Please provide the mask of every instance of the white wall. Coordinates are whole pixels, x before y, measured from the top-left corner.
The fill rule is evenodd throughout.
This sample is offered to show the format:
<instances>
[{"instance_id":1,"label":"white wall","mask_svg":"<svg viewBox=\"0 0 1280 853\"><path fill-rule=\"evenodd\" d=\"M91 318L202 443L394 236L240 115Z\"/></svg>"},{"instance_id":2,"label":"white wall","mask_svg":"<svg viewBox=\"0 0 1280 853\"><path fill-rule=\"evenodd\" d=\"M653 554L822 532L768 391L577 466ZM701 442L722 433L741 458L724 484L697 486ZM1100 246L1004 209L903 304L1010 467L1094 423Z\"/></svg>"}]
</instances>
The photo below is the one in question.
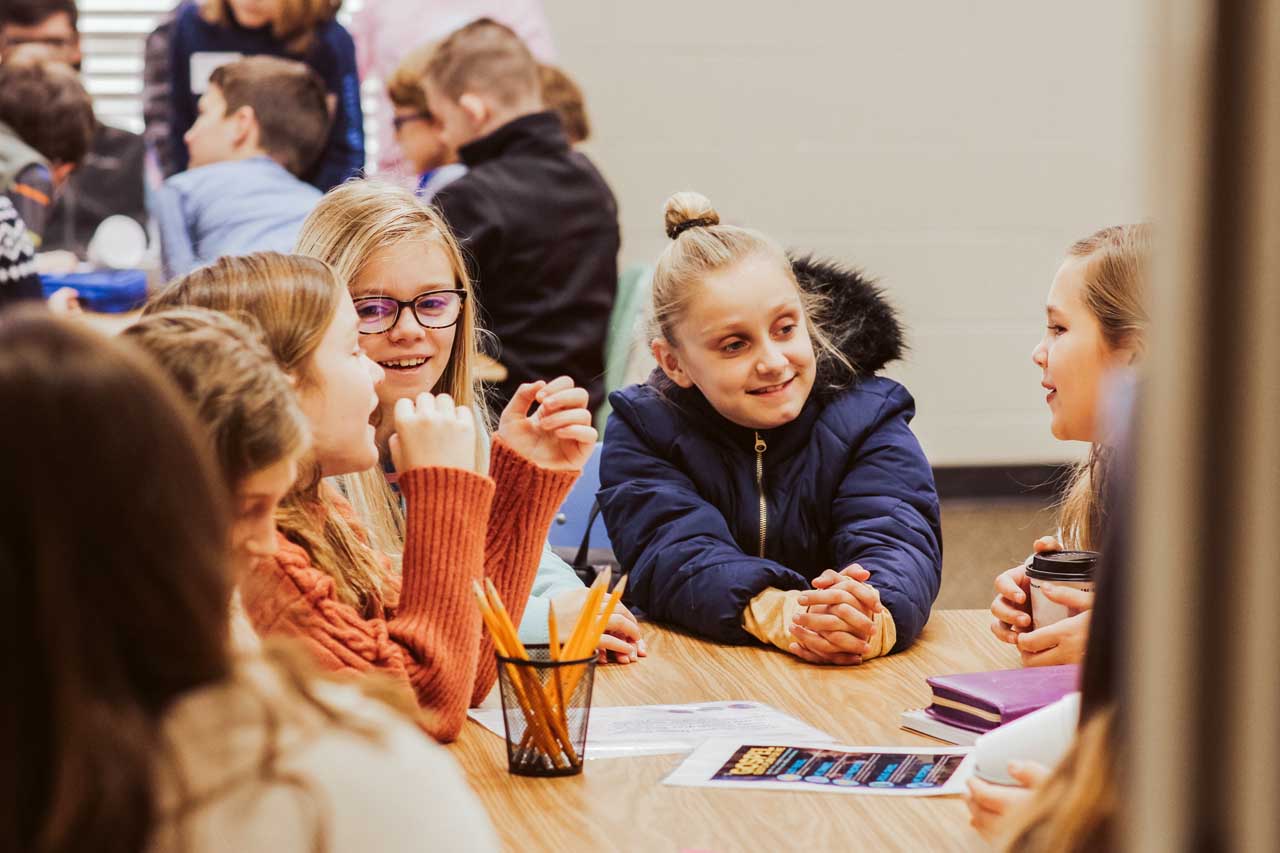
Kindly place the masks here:
<instances>
[{"instance_id":1,"label":"white wall","mask_svg":"<svg viewBox=\"0 0 1280 853\"><path fill-rule=\"evenodd\" d=\"M732 0L648 0L642 3L547 0L561 62L585 89L596 136L588 149L619 196L623 230L623 264L652 262L663 247L661 203L675 189L696 189L711 197L725 219L759 228L788 246L816 250L856 263L883 280L908 325L912 354L889 373L906 384L918 399L916 430L935 465L1059 461L1080 451L1054 441L1030 352L1041 332L1043 298L1066 245L1100 226L1145 217L1142 156L1146 115L1142 93L1147 33L1145 0L894 2L855 0L753 4Z\"/></svg>"}]
</instances>

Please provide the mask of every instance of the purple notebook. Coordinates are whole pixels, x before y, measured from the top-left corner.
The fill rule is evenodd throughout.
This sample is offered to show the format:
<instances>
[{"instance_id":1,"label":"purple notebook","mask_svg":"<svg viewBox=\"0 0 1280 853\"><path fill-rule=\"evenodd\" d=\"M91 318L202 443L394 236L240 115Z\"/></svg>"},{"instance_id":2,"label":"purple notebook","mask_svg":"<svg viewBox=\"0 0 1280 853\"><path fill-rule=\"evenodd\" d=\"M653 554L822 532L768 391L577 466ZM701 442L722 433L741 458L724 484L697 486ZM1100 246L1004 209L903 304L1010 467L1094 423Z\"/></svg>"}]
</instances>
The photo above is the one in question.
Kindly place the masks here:
<instances>
[{"instance_id":1,"label":"purple notebook","mask_svg":"<svg viewBox=\"0 0 1280 853\"><path fill-rule=\"evenodd\" d=\"M1047 667L1031 667L1007 670L931 677L926 680L933 692L933 703L925 710L929 715L946 723L973 731L985 732L1046 706L1079 688L1079 666L1073 664Z\"/></svg>"}]
</instances>

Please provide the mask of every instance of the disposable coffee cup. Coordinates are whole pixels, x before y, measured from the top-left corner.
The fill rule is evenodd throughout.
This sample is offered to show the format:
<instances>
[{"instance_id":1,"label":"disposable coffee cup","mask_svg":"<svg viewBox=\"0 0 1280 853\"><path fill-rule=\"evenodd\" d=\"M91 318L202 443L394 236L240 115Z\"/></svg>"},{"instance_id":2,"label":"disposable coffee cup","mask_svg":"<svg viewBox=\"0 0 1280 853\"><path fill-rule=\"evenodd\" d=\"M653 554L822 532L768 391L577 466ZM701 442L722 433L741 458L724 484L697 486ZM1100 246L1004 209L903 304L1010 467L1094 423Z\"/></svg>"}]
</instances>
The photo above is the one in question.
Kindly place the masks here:
<instances>
[{"instance_id":1,"label":"disposable coffee cup","mask_svg":"<svg viewBox=\"0 0 1280 853\"><path fill-rule=\"evenodd\" d=\"M1034 629L1046 627L1075 614L1071 609L1048 599L1042 590L1045 583L1091 592L1094 588L1094 573L1099 557L1098 552L1077 550L1048 552L1035 555L1026 571L1031 593L1031 614Z\"/></svg>"}]
</instances>

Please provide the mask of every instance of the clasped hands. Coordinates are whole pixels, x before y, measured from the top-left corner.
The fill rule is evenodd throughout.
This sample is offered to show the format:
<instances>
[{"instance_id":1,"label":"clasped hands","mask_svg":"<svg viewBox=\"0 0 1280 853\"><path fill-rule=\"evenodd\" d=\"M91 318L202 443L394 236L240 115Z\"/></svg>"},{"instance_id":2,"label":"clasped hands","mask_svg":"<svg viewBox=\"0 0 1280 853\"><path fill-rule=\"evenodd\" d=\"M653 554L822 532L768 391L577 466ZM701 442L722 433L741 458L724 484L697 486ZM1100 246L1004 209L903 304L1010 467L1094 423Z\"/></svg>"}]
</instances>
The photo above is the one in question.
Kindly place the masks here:
<instances>
[{"instance_id":1,"label":"clasped hands","mask_svg":"<svg viewBox=\"0 0 1280 853\"><path fill-rule=\"evenodd\" d=\"M870 642L876 630L876 614L883 609L878 592L866 583L871 574L856 563L839 572L828 570L812 581L814 589L803 592L798 598L798 604L806 609L794 614L790 632L795 641L788 647L791 653L809 662L818 664L859 665L871 650Z\"/></svg>"}]
</instances>

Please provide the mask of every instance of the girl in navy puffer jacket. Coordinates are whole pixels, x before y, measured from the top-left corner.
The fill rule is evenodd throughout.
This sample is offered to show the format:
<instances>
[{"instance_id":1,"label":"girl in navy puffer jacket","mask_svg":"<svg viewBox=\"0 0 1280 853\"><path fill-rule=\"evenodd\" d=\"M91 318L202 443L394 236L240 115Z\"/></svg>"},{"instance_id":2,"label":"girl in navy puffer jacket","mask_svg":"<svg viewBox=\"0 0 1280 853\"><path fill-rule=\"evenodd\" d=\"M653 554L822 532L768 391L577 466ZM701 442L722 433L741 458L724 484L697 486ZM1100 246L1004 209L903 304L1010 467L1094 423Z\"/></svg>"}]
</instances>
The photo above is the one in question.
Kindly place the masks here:
<instances>
[{"instance_id":1,"label":"girl in navy puffer jacket","mask_svg":"<svg viewBox=\"0 0 1280 853\"><path fill-rule=\"evenodd\" d=\"M852 664L907 647L921 631L939 587L942 551L938 503L931 469L909 425L915 402L903 386L873 374L902 351L900 326L877 290L854 272L808 260L791 261L776 244L754 230L722 225L707 199L694 193L679 193L667 202L666 227L671 240L654 273L654 354L660 366L646 383L614 392L603 454L598 498L618 558L631 576L626 600L651 616L723 642L772 644L814 663ZM815 311L824 316L825 333L814 323Z\"/></svg>"}]
</instances>

